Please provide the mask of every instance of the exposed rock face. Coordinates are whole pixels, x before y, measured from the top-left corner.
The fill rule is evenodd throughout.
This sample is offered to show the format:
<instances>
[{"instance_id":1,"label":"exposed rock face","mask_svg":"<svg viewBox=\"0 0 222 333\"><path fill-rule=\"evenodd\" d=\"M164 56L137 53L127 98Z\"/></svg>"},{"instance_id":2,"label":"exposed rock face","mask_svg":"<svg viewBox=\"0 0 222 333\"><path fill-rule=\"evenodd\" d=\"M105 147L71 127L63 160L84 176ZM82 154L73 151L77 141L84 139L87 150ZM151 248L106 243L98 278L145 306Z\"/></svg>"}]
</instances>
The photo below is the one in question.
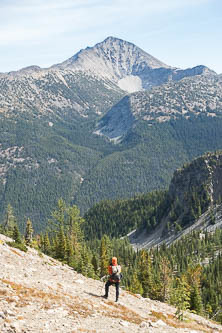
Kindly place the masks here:
<instances>
[{"instance_id":1,"label":"exposed rock face","mask_svg":"<svg viewBox=\"0 0 222 333\"><path fill-rule=\"evenodd\" d=\"M86 278L74 271L69 267L60 263L55 260L44 255L40 256L36 250L30 249L26 253L8 246L5 242L7 238L0 234L0 258L1 262L0 279L0 333L17 333L28 332L37 333L42 332L46 333L57 332L71 333L84 332L92 332L105 333L108 329L115 333L123 332L127 333L132 332L174 333L197 332L222 332L222 326L214 323L199 316L186 312L187 323L178 321L173 317L176 309L169 305L148 299L144 299L138 295L133 295L121 290L120 303L113 303L115 290L110 289L110 296L108 301L101 298L104 287L102 282Z\"/></svg>"},{"instance_id":2,"label":"exposed rock face","mask_svg":"<svg viewBox=\"0 0 222 333\"><path fill-rule=\"evenodd\" d=\"M50 118L68 115L72 117L76 115L83 117L94 116L100 115L104 113L127 92L132 92L144 89L149 89L153 86L160 85L171 80L179 80L186 76L192 76L204 74L206 72L212 72L203 66L199 66L192 69L180 70L170 67L142 50L133 44L113 37L108 37L107 39L93 47L89 47L81 51L63 63L55 65L48 69L42 69L37 66L30 66L19 71L4 74L0 74L0 112L8 117L17 114L27 113L32 117L40 117L44 116Z\"/></svg>"},{"instance_id":3,"label":"exposed rock face","mask_svg":"<svg viewBox=\"0 0 222 333\"><path fill-rule=\"evenodd\" d=\"M198 197L202 193L204 188L207 193L209 200L209 206L217 203L221 199L222 193L222 153L216 153L214 154L207 154L194 160L193 162L181 169L175 172L169 188L169 196L171 200L175 200L176 197L179 204L186 205L187 199L191 196L192 190L196 192Z\"/></svg>"},{"instance_id":4,"label":"exposed rock face","mask_svg":"<svg viewBox=\"0 0 222 333\"><path fill-rule=\"evenodd\" d=\"M177 69L167 65L157 59L131 43L114 37L109 37L102 42L97 44L93 47L89 47L81 51L63 63L55 66L63 69L70 68L79 70L83 70L108 79L117 83L124 90L131 92L141 90L141 88L148 89L153 86L160 85L170 80L179 80L187 76L200 75L207 72L214 72L203 66L199 66L185 70Z\"/></svg>"},{"instance_id":5,"label":"exposed rock face","mask_svg":"<svg viewBox=\"0 0 222 333\"><path fill-rule=\"evenodd\" d=\"M210 215L214 214L215 220L213 223L215 228L221 226L222 219L221 214L215 214L222 210L221 202L222 194L222 153L207 154L194 160L191 164L175 172L170 185L168 194L172 207L178 211L176 218L176 221L182 225L187 225L192 229L212 229L212 221ZM203 218L197 219L194 225L191 216L186 220L186 215L188 211L188 216L192 215L192 210L195 216L204 214ZM185 223L183 222L185 217ZM209 213L203 214L207 212Z\"/></svg>"},{"instance_id":6,"label":"exposed rock face","mask_svg":"<svg viewBox=\"0 0 222 333\"><path fill-rule=\"evenodd\" d=\"M168 195L167 199L169 204L165 215L162 219L159 225L153 233L147 235L145 231L139 234L135 232L129 236L132 244L138 248L149 248L164 243L169 244L194 230L213 231L217 228L222 228L222 206L221 202L222 194L222 152L213 154L207 154L194 160L193 162L180 169L175 172L169 187ZM181 227L181 231L175 231L175 223ZM167 223L169 226L170 230L167 230Z\"/></svg>"}]
</instances>

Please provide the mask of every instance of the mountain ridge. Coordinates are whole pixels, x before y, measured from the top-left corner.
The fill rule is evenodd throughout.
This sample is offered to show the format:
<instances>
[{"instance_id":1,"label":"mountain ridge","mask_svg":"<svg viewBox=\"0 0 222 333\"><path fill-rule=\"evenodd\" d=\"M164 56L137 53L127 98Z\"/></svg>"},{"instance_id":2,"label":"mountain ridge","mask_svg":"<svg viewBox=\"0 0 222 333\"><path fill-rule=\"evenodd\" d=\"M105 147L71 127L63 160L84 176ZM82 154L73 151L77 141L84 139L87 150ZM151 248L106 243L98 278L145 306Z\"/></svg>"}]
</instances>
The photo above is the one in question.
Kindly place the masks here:
<instances>
[{"instance_id":1,"label":"mountain ridge","mask_svg":"<svg viewBox=\"0 0 222 333\"><path fill-rule=\"evenodd\" d=\"M219 76L210 74L208 72L204 75L184 78L178 82L172 81L158 87L154 87L150 90L146 91L135 92L124 97L115 105L102 117L97 126L96 134L103 135L112 140L123 138L131 127L135 124L137 120L144 120L151 126L155 123L165 122L182 117L188 119L192 116L196 116L204 114L210 117L214 117L221 116L222 102L222 82Z\"/></svg>"},{"instance_id":2,"label":"mountain ridge","mask_svg":"<svg viewBox=\"0 0 222 333\"><path fill-rule=\"evenodd\" d=\"M159 122L157 127L153 125L154 120L165 116L164 110L158 109L158 105L162 108L169 109L168 105L162 105L161 90L166 91L166 84L155 88L157 99L155 109L156 115L151 122L138 117L135 122L135 114L122 106L114 125L119 132L112 142L108 136L94 134L101 134L95 124L104 114L108 125L109 110L124 97L130 105L132 96L127 94L127 90L144 89L167 81L172 90L175 85L194 80L207 81L206 68L202 66L186 71L182 71L169 67L150 68L147 61L138 61L131 53L135 51L140 57L147 57L146 53L131 43L108 37L105 42L98 43L96 47L89 48L80 53L99 51L93 59L94 68L92 72L81 70L55 68L43 69L32 66L4 75L0 75L0 170L2 177L0 181L0 197L3 203L0 209L2 221L8 203L15 207L15 212L22 221L27 215L33 220L34 226L39 231L38 224L43 226L59 197L77 204L83 212L101 199L120 197L130 197L137 193L145 192L167 186L174 169L190 159L208 150L220 149L221 143L220 108L216 117L199 117L189 118L188 123L183 122L184 118L179 118L171 122ZM136 108L143 113L145 98L137 101ZM109 63L110 72L106 78L102 75L104 66ZM172 74L176 80L185 75L194 76L173 82ZM170 109L172 116L181 114ZM198 104L194 113L201 113ZM95 74L97 66L102 72ZM139 91L138 96L149 93ZM196 132L188 138L186 133ZM201 132L202 141L197 144ZM107 45L113 44L109 51ZM166 66L159 62L157 66ZM28 199L24 189L29 193Z\"/></svg>"},{"instance_id":3,"label":"mountain ridge","mask_svg":"<svg viewBox=\"0 0 222 333\"><path fill-rule=\"evenodd\" d=\"M58 64L53 65L48 68L41 68L38 66L33 65L19 70L3 74L3 76L11 75L16 76L22 75L26 73L31 74L36 72L40 73L46 71L51 72L55 70L67 70L77 72L84 72L89 75L95 75L103 79L108 80L116 84L122 89L128 92L137 91L143 89L149 89L154 85L159 85L165 83L170 80L179 80L186 76L190 76L203 74L206 71L211 71L205 66L201 65L191 68L185 69L181 69L167 65L143 50L132 43L115 37L110 36L103 41L98 43L94 46L82 49L68 59Z\"/></svg>"}]
</instances>

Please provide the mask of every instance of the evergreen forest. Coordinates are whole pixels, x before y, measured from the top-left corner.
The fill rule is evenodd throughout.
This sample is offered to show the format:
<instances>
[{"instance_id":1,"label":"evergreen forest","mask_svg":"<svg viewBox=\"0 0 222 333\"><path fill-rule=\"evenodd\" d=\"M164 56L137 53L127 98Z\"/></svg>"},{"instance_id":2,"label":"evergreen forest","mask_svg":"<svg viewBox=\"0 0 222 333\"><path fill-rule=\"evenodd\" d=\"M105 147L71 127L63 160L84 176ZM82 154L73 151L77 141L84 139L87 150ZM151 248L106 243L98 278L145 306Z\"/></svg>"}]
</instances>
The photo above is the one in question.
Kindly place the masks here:
<instances>
[{"instance_id":1,"label":"evergreen forest","mask_svg":"<svg viewBox=\"0 0 222 333\"><path fill-rule=\"evenodd\" d=\"M68 206L64 200L60 199L52 213L45 232L38 234L34 232L31 220L27 218L24 236L20 233L16 219L14 215L12 206L8 205L4 222L0 227L0 232L12 237L14 241L9 245L17 247L24 251L30 246L69 265L75 270L90 278L105 280L107 276L107 267L112 256L117 256L122 267L123 277L121 281L121 287L134 293L171 304L175 305L177 310L175 314L179 319L183 320L184 310L188 310L215 320L222 323L221 305L222 301L222 249L222 229L217 229L214 233L200 232L192 232L170 246L163 245L147 250L134 250L126 237L120 238L109 236L105 232L99 238L98 235L87 234L87 229L83 227L85 222L84 218L80 216L80 212L77 206ZM155 211L155 199L159 200L160 196L154 193L147 196L149 203L149 211L153 202L153 211Z\"/></svg>"},{"instance_id":2,"label":"evergreen forest","mask_svg":"<svg viewBox=\"0 0 222 333\"><path fill-rule=\"evenodd\" d=\"M83 216L93 206L103 200L133 198L138 195L156 190L165 190L170 183L174 171L192 159L208 151L214 151L221 148L222 141L221 118L210 118L204 115L187 119L172 120L164 123L156 123L151 126L145 121L140 120L136 122L136 126L129 130L127 134L119 144L115 144L98 135L93 134L95 127L95 121L85 119L80 122L77 118L67 121L54 121L54 125L50 127L47 122L37 119L23 119L19 118L14 121L10 119L0 119L0 140L3 144L0 148L0 162L2 166L0 188L0 199L2 203L0 207L0 220L3 221L7 205L12 203L20 228L24 233L26 219L30 217L37 233L43 231L53 208L61 197L69 204L78 206Z\"/></svg>"}]
</instances>

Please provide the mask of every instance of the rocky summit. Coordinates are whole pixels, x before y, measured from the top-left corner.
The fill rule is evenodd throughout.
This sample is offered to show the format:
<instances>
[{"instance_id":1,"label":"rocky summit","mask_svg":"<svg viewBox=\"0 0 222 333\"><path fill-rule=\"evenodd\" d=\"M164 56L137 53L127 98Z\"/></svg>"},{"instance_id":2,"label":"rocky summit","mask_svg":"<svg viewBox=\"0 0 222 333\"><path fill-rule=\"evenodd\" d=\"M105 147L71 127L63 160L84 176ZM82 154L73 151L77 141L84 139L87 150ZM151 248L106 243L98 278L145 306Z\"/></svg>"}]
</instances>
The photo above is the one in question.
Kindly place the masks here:
<instances>
[{"instance_id":1,"label":"rocky summit","mask_svg":"<svg viewBox=\"0 0 222 333\"><path fill-rule=\"evenodd\" d=\"M62 332L67 333L91 332L101 333L109 330L113 332L164 333L198 333L202 332L217 333L222 332L222 326L214 322L189 312L185 313L186 321L182 322L175 318L175 308L166 304L141 297L122 290L119 303L114 303L114 289L111 288L108 301L103 299L104 286L103 282L87 278L77 273L67 266L30 248L26 253L7 245L7 237L0 235L0 258L1 262L0 281L0 333L40 333Z\"/></svg>"}]
</instances>

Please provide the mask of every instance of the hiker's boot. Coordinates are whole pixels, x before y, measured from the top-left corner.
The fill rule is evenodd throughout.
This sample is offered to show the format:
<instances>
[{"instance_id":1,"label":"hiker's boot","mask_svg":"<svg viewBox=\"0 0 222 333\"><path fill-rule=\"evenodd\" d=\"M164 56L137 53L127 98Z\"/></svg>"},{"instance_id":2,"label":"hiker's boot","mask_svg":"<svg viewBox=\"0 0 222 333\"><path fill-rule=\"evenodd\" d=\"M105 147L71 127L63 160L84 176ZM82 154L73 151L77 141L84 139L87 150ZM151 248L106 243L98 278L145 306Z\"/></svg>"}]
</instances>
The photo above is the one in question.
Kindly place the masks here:
<instances>
[{"instance_id":1,"label":"hiker's boot","mask_svg":"<svg viewBox=\"0 0 222 333\"><path fill-rule=\"evenodd\" d=\"M108 299L108 295L103 295L102 297L106 299Z\"/></svg>"},{"instance_id":2,"label":"hiker's boot","mask_svg":"<svg viewBox=\"0 0 222 333\"><path fill-rule=\"evenodd\" d=\"M117 297L115 302L118 302L118 298Z\"/></svg>"}]
</instances>

